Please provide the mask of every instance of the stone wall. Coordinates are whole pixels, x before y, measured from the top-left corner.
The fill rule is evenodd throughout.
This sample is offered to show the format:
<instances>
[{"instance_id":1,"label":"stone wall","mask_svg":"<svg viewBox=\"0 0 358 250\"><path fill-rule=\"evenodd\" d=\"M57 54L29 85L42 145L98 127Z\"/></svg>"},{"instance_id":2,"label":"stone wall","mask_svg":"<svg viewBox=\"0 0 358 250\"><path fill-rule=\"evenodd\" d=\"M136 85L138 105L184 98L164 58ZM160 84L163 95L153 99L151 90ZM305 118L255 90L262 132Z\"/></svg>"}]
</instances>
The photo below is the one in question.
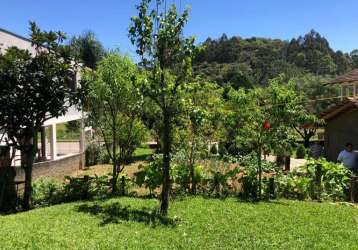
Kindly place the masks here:
<instances>
[{"instance_id":1,"label":"stone wall","mask_svg":"<svg viewBox=\"0 0 358 250\"><path fill-rule=\"evenodd\" d=\"M53 161L47 161L43 162L35 163L33 167L33 181L41 177L49 177L59 179L63 179L64 176L69 175L83 168L84 166L84 157L85 157L83 153L79 154L76 154L58 159ZM24 181L24 171L20 167L16 167L16 181Z\"/></svg>"}]
</instances>

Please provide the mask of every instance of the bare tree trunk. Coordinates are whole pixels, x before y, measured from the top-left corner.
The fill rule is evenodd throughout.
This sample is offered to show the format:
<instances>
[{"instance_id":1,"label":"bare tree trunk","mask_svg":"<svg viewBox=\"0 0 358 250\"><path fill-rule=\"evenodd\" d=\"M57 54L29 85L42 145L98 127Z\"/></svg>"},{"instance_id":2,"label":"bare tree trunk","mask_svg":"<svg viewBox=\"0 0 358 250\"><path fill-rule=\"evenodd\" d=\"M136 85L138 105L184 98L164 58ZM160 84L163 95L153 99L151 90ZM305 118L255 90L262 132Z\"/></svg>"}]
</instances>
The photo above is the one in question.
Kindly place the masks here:
<instances>
[{"instance_id":1,"label":"bare tree trunk","mask_svg":"<svg viewBox=\"0 0 358 250\"><path fill-rule=\"evenodd\" d=\"M113 195L116 194L117 190L117 167L116 163L113 163L112 176L113 177L112 180L112 189L111 191Z\"/></svg>"},{"instance_id":2,"label":"bare tree trunk","mask_svg":"<svg viewBox=\"0 0 358 250\"><path fill-rule=\"evenodd\" d=\"M257 152L258 168L259 184L259 191L258 198L261 199L262 187L262 162L261 158L262 150L260 145Z\"/></svg>"},{"instance_id":3,"label":"bare tree trunk","mask_svg":"<svg viewBox=\"0 0 358 250\"><path fill-rule=\"evenodd\" d=\"M112 136L112 156L113 160L112 179L112 195L116 194L117 192L117 172L118 174L117 167L117 142L116 138L117 134L116 125L116 115L114 114L112 114Z\"/></svg>"},{"instance_id":4,"label":"bare tree trunk","mask_svg":"<svg viewBox=\"0 0 358 250\"><path fill-rule=\"evenodd\" d=\"M171 124L169 115L167 112L163 112L163 121L164 125L163 130L163 170L162 168L163 174L163 179L161 197L160 213L165 216L168 212L171 185L170 180L170 167L171 155L170 157L171 149Z\"/></svg>"},{"instance_id":5,"label":"bare tree trunk","mask_svg":"<svg viewBox=\"0 0 358 250\"><path fill-rule=\"evenodd\" d=\"M29 210L31 206L32 186L32 170L36 152L37 144L36 146L37 140L37 133L35 132L32 137L30 136L25 136L22 147L21 148L21 164L24 169L25 173L25 182L24 195L23 199L22 206L24 210Z\"/></svg>"},{"instance_id":6,"label":"bare tree trunk","mask_svg":"<svg viewBox=\"0 0 358 250\"><path fill-rule=\"evenodd\" d=\"M191 188L191 192L194 196L196 193L196 187L195 170L195 155L194 157L196 145L195 144L195 131L192 135L191 145L190 149L190 170Z\"/></svg>"},{"instance_id":7,"label":"bare tree trunk","mask_svg":"<svg viewBox=\"0 0 358 250\"><path fill-rule=\"evenodd\" d=\"M306 149L309 148L310 144L310 140L311 136L306 136L304 139L304 146Z\"/></svg>"}]
</instances>

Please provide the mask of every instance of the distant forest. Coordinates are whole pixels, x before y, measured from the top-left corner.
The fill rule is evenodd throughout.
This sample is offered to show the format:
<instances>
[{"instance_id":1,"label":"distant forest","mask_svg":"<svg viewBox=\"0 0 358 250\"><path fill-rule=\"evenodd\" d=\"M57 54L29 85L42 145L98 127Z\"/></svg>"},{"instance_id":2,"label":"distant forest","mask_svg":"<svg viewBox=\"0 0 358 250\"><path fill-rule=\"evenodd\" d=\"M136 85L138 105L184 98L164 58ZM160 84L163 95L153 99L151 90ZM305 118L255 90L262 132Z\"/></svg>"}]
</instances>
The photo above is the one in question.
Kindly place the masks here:
<instances>
[{"instance_id":1,"label":"distant forest","mask_svg":"<svg viewBox=\"0 0 358 250\"><path fill-rule=\"evenodd\" d=\"M288 41L278 39L258 38L255 37L246 39L237 36L229 38L224 34L219 38L214 40L209 38L201 45L194 62L194 70L196 74L207 80L214 81L223 86L230 85L235 88L244 87L249 88L256 85L267 85L269 79L276 77L279 73L284 73L287 78L301 76L308 73L321 76L332 77L341 74L358 67L358 50L354 50L350 53L344 53L340 50L334 51L330 46L328 41L316 31L313 30L305 35Z\"/></svg>"}]
</instances>

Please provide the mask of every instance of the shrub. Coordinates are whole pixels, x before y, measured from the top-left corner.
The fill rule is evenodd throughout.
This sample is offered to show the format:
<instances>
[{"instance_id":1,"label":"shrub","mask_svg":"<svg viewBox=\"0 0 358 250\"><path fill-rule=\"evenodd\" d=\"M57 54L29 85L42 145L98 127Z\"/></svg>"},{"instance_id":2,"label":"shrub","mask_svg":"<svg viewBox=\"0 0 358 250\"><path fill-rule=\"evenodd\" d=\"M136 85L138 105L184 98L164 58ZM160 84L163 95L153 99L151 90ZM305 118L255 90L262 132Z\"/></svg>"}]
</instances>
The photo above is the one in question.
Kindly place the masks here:
<instances>
[{"instance_id":1,"label":"shrub","mask_svg":"<svg viewBox=\"0 0 358 250\"><path fill-rule=\"evenodd\" d=\"M277 193L281 196L285 198L292 199L297 199L302 200L306 199L310 196L311 184L312 183L310 178L308 177L298 175L294 173L291 173L287 175L278 175L275 180L276 182Z\"/></svg>"},{"instance_id":2,"label":"shrub","mask_svg":"<svg viewBox=\"0 0 358 250\"><path fill-rule=\"evenodd\" d=\"M341 164L338 164L324 160L325 159L319 159L317 160L313 160L309 161L306 165L301 168L302 170L307 172L307 174L310 178L314 180L316 178L316 174L317 168L320 168L322 173L321 180L321 184L322 186L315 190L323 192L317 195L322 195L322 199L337 200L341 200L346 198L346 190L348 189L350 181L350 176L351 172L347 168Z\"/></svg>"},{"instance_id":3,"label":"shrub","mask_svg":"<svg viewBox=\"0 0 358 250\"><path fill-rule=\"evenodd\" d=\"M334 201L347 199L347 190L349 185L350 177L349 178L350 172L343 165L330 162L323 159L309 161L306 165L299 168L298 170L287 175L280 175L276 176L276 182L279 195L286 198L301 199L306 199L308 198L313 199L334 200Z\"/></svg>"},{"instance_id":4,"label":"shrub","mask_svg":"<svg viewBox=\"0 0 358 250\"><path fill-rule=\"evenodd\" d=\"M258 177L258 162L256 154L253 152L243 156L239 158L240 166L244 167L244 170L240 179L242 186L242 191L240 195L242 199L256 199L258 196L258 188L259 184ZM263 179L263 188L264 196L272 198L271 189L269 182L269 178L265 178L265 174L271 175L280 171L274 163L268 161L262 160L261 162L262 170L264 174Z\"/></svg>"},{"instance_id":5,"label":"shrub","mask_svg":"<svg viewBox=\"0 0 358 250\"><path fill-rule=\"evenodd\" d=\"M33 190L32 198L34 205L48 205L57 204L63 202L64 200L63 184L53 179L47 178L41 178L34 181L32 186Z\"/></svg>"},{"instance_id":6,"label":"shrub","mask_svg":"<svg viewBox=\"0 0 358 250\"><path fill-rule=\"evenodd\" d=\"M64 186L64 199L67 203L69 201L86 200L96 198L102 198L106 197L109 193L111 186L110 182L111 178L111 175L98 176L96 175L92 177L88 176L80 177L74 177L66 176L65 178L66 182Z\"/></svg>"},{"instance_id":7,"label":"shrub","mask_svg":"<svg viewBox=\"0 0 358 250\"><path fill-rule=\"evenodd\" d=\"M104 164L110 164L111 162L110 156L109 155L106 149L104 148L102 148L99 156L99 162L97 163Z\"/></svg>"},{"instance_id":8,"label":"shrub","mask_svg":"<svg viewBox=\"0 0 358 250\"><path fill-rule=\"evenodd\" d=\"M101 150L101 146L96 142L90 142L87 146L85 153L86 162L86 166L90 166L97 165L99 162Z\"/></svg>"},{"instance_id":9,"label":"shrub","mask_svg":"<svg viewBox=\"0 0 358 250\"><path fill-rule=\"evenodd\" d=\"M306 156L306 147L305 149L304 145L301 144L297 147L296 152L296 157L299 159L304 159Z\"/></svg>"},{"instance_id":10,"label":"shrub","mask_svg":"<svg viewBox=\"0 0 358 250\"><path fill-rule=\"evenodd\" d=\"M153 161L149 163L150 164L144 166L142 165L139 166L139 171L137 171L134 175L134 183L141 187L144 186L149 189L151 194L152 194L154 190L160 186L162 182L162 168L163 156L160 154L153 156Z\"/></svg>"}]
</instances>

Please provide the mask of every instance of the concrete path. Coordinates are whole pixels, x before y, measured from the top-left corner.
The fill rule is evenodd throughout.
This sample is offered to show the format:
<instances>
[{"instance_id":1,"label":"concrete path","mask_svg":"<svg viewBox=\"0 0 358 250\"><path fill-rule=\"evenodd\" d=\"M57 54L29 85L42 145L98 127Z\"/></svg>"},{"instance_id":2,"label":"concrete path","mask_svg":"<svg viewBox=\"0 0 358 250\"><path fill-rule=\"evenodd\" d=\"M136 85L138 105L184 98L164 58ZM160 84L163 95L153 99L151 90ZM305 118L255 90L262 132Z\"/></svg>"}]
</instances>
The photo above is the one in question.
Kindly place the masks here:
<instances>
[{"instance_id":1,"label":"concrete path","mask_svg":"<svg viewBox=\"0 0 358 250\"><path fill-rule=\"evenodd\" d=\"M307 160L305 159L300 159L292 158L291 156L290 165L290 169L292 170L297 168L306 164ZM267 160L271 162L275 162L276 160L276 156L272 155L270 155L266 157L266 161Z\"/></svg>"}]
</instances>

